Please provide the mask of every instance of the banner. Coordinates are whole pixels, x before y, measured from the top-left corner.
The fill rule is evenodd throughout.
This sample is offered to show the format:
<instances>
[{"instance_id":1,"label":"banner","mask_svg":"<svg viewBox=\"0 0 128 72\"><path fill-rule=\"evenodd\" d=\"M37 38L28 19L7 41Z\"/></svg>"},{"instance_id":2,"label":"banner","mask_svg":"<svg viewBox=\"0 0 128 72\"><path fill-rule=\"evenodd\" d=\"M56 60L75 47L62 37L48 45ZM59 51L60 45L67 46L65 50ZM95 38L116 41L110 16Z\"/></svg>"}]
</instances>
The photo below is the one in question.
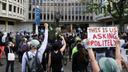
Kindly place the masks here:
<instances>
[{"instance_id":1,"label":"banner","mask_svg":"<svg viewBox=\"0 0 128 72\"><path fill-rule=\"evenodd\" d=\"M94 48L107 47L114 47L115 46L115 42L118 38L119 40L118 35L118 28L116 27L88 27L87 29L89 44L88 42L89 47Z\"/></svg>"},{"instance_id":2,"label":"banner","mask_svg":"<svg viewBox=\"0 0 128 72\"><path fill-rule=\"evenodd\" d=\"M41 21L40 17L41 13L41 10L38 5L35 9L35 23L36 25L40 25L40 19Z\"/></svg>"}]
</instances>

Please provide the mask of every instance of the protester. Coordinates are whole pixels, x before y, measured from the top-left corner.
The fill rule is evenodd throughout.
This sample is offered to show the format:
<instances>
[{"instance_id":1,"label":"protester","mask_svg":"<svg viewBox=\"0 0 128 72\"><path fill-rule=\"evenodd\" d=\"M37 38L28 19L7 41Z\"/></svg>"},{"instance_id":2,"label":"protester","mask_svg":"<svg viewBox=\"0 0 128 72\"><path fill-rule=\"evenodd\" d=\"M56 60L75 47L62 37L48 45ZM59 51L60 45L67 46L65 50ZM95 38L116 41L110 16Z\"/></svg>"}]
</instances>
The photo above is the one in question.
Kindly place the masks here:
<instances>
[{"instance_id":1,"label":"protester","mask_svg":"<svg viewBox=\"0 0 128 72\"><path fill-rule=\"evenodd\" d=\"M53 50L49 55L48 68L48 72L51 72L49 71L54 72L62 72L63 66L62 65L63 53L66 47L66 42L63 36L60 36L62 40L62 43L59 42L61 41L56 41L53 45ZM63 43L63 46L60 45Z\"/></svg>"},{"instance_id":2,"label":"protester","mask_svg":"<svg viewBox=\"0 0 128 72\"><path fill-rule=\"evenodd\" d=\"M4 65L1 63L1 59L3 51L4 45L2 41L2 38L3 34L4 33L0 32L0 66Z\"/></svg>"},{"instance_id":3,"label":"protester","mask_svg":"<svg viewBox=\"0 0 128 72\"><path fill-rule=\"evenodd\" d=\"M6 48L5 48L6 61L8 62L6 63L6 72L8 72L9 69L9 65L11 67L11 72L14 72L14 61L15 61L15 54L14 54L14 51L15 49L14 49L14 44L12 42L8 42ZM10 65L11 65L11 66Z\"/></svg>"},{"instance_id":4,"label":"protester","mask_svg":"<svg viewBox=\"0 0 128 72\"><path fill-rule=\"evenodd\" d=\"M26 72L28 67L29 70L30 66L29 68L30 65L28 65L29 61L29 59L33 59L33 57L36 57L36 60L40 59L39 60L40 64L42 61L42 56L46 48L48 40L48 24L46 23L43 25L45 26L44 39L44 40L41 45L39 49L37 49L39 45L39 41L35 39L31 40L30 42L31 46L31 50L27 52L25 52L22 58L22 72ZM38 72L42 71L42 67L40 71L38 71L37 69L34 71ZM33 65L33 67L40 67L37 65ZM31 69L30 72L32 72ZM37 63L36 62L36 64L37 64Z\"/></svg>"},{"instance_id":5,"label":"protester","mask_svg":"<svg viewBox=\"0 0 128 72\"><path fill-rule=\"evenodd\" d=\"M81 44L81 39L78 37L77 36L72 50L72 57L73 55L73 54L77 52L78 50L77 49L77 45L80 44Z\"/></svg>"},{"instance_id":6,"label":"protester","mask_svg":"<svg viewBox=\"0 0 128 72\"><path fill-rule=\"evenodd\" d=\"M98 62L96 60L92 49L90 48L87 49L89 54L90 60L92 67L92 71L95 72L122 72L122 66L121 61L122 61L121 57L120 48L120 42L118 41L116 41L116 45L114 46L116 46L115 53L115 59L107 57L104 57L99 60L99 65Z\"/></svg>"},{"instance_id":7,"label":"protester","mask_svg":"<svg viewBox=\"0 0 128 72\"><path fill-rule=\"evenodd\" d=\"M18 50L18 52L19 62L22 63L22 57L24 53L25 52L30 50L30 46L29 48L27 41L27 38L23 38L23 39L19 45Z\"/></svg>"},{"instance_id":8,"label":"protester","mask_svg":"<svg viewBox=\"0 0 128 72\"><path fill-rule=\"evenodd\" d=\"M4 33L0 32L0 60L2 56L4 51L6 41L7 33L6 32ZM0 61L0 66L2 66L3 65Z\"/></svg>"},{"instance_id":9,"label":"protester","mask_svg":"<svg viewBox=\"0 0 128 72\"><path fill-rule=\"evenodd\" d=\"M80 44L77 45L77 49L78 51L77 52L73 54L72 61L72 72L85 72L86 71L87 72L87 67L89 62L87 52L84 48L85 47Z\"/></svg>"},{"instance_id":10,"label":"protester","mask_svg":"<svg viewBox=\"0 0 128 72\"><path fill-rule=\"evenodd\" d=\"M22 37L19 32L17 32L15 37L16 45L17 51L19 46L19 45L22 38Z\"/></svg>"}]
</instances>

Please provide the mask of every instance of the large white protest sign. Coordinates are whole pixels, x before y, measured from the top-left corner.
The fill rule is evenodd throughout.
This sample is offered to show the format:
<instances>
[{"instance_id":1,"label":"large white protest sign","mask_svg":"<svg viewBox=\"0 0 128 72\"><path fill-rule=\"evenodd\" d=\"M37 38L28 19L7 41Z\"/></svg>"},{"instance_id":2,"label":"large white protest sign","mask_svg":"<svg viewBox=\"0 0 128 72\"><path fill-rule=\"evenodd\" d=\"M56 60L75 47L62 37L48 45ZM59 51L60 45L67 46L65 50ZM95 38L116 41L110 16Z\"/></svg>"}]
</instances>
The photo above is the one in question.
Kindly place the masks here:
<instances>
[{"instance_id":1,"label":"large white protest sign","mask_svg":"<svg viewBox=\"0 0 128 72\"><path fill-rule=\"evenodd\" d=\"M89 47L94 48L107 47L114 47L115 46L115 42L118 38L119 40L118 35L118 28L116 27L88 27L87 31L88 35L88 41L89 39L88 45Z\"/></svg>"}]
</instances>

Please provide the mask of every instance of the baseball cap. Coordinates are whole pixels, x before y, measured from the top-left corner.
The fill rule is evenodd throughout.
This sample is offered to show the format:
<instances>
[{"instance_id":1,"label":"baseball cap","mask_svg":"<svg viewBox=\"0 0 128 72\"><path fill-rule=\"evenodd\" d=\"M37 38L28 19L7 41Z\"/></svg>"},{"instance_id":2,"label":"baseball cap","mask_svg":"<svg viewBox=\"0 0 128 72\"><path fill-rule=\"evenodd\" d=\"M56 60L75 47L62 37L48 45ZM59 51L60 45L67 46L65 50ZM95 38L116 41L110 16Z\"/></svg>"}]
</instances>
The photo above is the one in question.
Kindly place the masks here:
<instances>
[{"instance_id":1,"label":"baseball cap","mask_svg":"<svg viewBox=\"0 0 128 72\"><path fill-rule=\"evenodd\" d=\"M30 45L36 48L39 46L40 42L38 40L34 39L30 41Z\"/></svg>"},{"instance_id":2,"label":"baseball cap","mask_svg":"<svg viewBox=\"0 0 128 72\"><path fill-rule=\"evenodd\" d=\"M116 62L113 58L103 57L99 60L99 64L101 71L102 72L120 72L120 70L118 69L120 69Z\"/></svg>"}]
</instances>

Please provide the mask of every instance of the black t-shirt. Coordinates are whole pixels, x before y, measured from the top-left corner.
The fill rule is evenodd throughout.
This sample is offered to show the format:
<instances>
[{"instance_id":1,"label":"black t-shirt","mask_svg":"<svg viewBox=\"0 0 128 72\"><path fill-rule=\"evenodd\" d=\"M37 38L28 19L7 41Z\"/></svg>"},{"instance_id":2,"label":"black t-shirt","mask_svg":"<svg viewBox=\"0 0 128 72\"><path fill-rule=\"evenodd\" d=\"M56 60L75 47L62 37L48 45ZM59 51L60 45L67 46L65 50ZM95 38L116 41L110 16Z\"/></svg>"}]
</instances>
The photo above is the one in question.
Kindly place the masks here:
<instances>
[{"instance_id":1,"label":"black t-shirt","mask_svg":"<svg viewBox=\"0 0 128 72\"><path fill-rule=\"evenodd\" d=\"M84 59L88 57L82 57L80 60L80 53L79 52L75 52L77 53L73 54L72 63L72 71L84 71L85 69L86 67L87 69L88 63L87 59ZM84 56L85 56L85 55L84 54Z\"/></svg>"},{"instance_id":2,"label":"black t-shirt","mask_svg":"<svg viewBox=\"0 0 128 72\"><path fill-rule=\"evenodd\" d=\"M53 50L53 52L51 52L51 62L52 72L61 72L62 65L62 61L63 57L60 51L59 50L56 54Z\"/></svg>"}]
</instances>

